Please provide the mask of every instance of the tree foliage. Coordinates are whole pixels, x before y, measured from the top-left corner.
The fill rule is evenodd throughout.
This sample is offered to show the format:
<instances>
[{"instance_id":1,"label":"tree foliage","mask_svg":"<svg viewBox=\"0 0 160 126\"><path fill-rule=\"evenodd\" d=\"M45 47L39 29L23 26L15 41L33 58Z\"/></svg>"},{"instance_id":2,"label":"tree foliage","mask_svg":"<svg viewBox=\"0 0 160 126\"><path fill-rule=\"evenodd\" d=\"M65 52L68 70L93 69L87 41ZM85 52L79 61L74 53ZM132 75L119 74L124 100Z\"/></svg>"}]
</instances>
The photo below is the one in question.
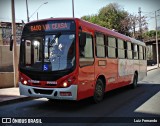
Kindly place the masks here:
<instances>
[{"instance_id":1,"label":"tree foliage","mask_svg":"<svg viewBox=\"0 0 160 126\"><path fill-rule=\"evenodd\" d=\"M114 29L119 32L125 34L126 34L125 30L127 29L128 31L128 25L127 27L128 22L127 18L128 14L127 12L120 9L118 5L119 4L109 4L108 6L104 7L101 9L100 9L98 17L99 17L99 20L101 20L101 24L100 25L110 29Z\"/></svg>"},{"instance_id":2,"label":"tree foliage","mask_svg":"<svg viewBox=\"0 0 160 126\"><path fill-rule=\"evenodd\" d=\"M152 31L148 31L144 33L143 33L142 37L143 35L144 40L153 39L157 38L156 37L156 31L154 30L150 30ZM160 38L160 30L158 30L157 33L157 37Z\"/></svg>"},{"instance_id":3,"label":"tree foliage","mask_svg":"<svg viewBox=\"0 0 160 126\"><path fill-rule=\"evenodd\" d=\"M107 5L99 10L98 14L93 15L89 15L81 17L83 19L90 22L100 25L109 29L113 30L113 29L118 32L129 36L132 36L131 32L135 32L135 28L137 24L138 19L137 18L137 17L130 14L119 6L117 3L109 3L111 4Z\"/></svg>"},{"instance_id":4,"label":"tree foliage","mask_svg":"<svg viewBox=\"0 0 160 126\"><path fill-rule=\"evenodd\" d=\"M126 11L122 10L118 4L116 3L112 3L100 9L98 14L94 15L89 15L81 17L81 18L85 20L102 26L112 30L114 29L114 30L123 34L129 35L129 32L128 32L130 29L131 28L129 24L130 22L129 13Z\"/></svg>"}]
</instances>

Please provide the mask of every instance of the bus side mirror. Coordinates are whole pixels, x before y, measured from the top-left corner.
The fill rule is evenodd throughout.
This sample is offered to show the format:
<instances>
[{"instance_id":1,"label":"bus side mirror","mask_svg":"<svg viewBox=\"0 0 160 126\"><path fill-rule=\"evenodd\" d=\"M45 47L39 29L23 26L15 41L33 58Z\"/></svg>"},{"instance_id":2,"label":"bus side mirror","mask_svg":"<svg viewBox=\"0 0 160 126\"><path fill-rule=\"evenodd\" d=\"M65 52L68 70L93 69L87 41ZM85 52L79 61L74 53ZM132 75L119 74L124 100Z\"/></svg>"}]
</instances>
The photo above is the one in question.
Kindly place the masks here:
<instances>
[{"instance_id":1,"label":"bus side mirror","mask_svg":"<svg viewBox=\"0 0 160 126\"><path fill-rule=\"evenodd\" d=\"M13 49L13 40L14 39L10 38L10 51L14 50Z\"/></svg>"}]
</instances>

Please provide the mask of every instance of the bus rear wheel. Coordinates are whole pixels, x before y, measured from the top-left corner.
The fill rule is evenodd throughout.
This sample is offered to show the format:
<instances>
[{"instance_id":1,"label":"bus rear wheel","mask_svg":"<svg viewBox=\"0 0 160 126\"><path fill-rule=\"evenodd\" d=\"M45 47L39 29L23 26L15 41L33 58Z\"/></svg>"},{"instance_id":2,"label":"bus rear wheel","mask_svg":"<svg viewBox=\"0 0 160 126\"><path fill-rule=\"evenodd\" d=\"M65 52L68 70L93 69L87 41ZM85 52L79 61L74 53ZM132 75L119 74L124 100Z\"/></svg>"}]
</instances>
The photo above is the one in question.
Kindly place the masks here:
<instances>
[{"instance_id":1,"label":"bus rear wheel","mask_svg":"<svg viewBox=\"0 0 160 126\"><path fill-rule=\"evenodd\" d=\"M138 76L135 72L134 76L132 86L133 89L137 87L138 77Z\"/></svg>"},{"instance_id":2,"label":"bus rear wheel","mask_svg":"<svg viewBox=\"0 0 160 126\"><path fill-rule=\"evenodd\" d=\"M98 79L96 83L94 94L93 99L95 103L98 103L103 100L104 94L104 85L102 80L100 79Z\"/></svg>"}]
</instances>

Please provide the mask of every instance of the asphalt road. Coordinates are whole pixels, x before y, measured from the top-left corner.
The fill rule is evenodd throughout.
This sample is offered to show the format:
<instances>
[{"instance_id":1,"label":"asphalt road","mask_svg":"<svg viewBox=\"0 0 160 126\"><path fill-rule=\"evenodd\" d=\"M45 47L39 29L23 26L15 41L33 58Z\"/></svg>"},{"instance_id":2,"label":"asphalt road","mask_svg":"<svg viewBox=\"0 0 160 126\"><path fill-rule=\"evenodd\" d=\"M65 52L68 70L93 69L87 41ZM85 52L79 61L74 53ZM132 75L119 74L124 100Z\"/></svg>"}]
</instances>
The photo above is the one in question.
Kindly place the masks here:
<instances>
[{"instance_id":1,"label":"asphalt road","mask_svg":"<svg viewBox=\"0 0 160 126\"><path fill-rule=\"evenodd\" d=\"M91 99L91 98L76 102L65 101L49 102L47 99L43 98L20 102L17 103L0 106L0 117L12 117L10 118L16 117L20 118L25 117L37 118L50 117L56 117L54 118L49 118L51 122L57 119L56 125L67 125L65 124L72 125L64 122L68 121L73 122L73 125L81 125L84 120L83 125L107 125L105 124L112 125L117 125L115 126L124 125L126 126L131 125L140 125L144 126L148 125L149 126L153 125L156 126L160 125L160 124L156 123L134 123L134 121L138 121L137 118L141 121L146 118L149 119L158 119L160 121L158 117L160 117L160 69L156 69L149 72L146 78L142 81L141 81L136 89L130 89L129 86L114 90L106 93L103 101L97 104L94 104ZM133 123L130 123L130 120L133 120ZM107 122L107 120L111 120L111 122ZM65 117L63 118L56 118L58 117Z\"/></svg>"}]
</instances>

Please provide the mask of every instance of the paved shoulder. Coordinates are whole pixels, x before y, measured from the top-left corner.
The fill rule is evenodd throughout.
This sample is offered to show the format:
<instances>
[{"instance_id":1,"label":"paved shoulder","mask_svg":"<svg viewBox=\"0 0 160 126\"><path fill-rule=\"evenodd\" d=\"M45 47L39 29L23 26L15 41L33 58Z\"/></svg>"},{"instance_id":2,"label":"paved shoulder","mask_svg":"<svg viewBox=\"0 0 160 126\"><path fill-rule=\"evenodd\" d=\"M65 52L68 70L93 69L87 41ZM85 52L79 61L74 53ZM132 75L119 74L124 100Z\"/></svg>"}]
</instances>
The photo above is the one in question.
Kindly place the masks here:
<instances>
[{"instance_id":1,"label":"paved shoulder","mask_svg":"<svg viewBox=\"0 0 160 126\"><path fill-rule=\"evenodd\" d=\"M8 88L0 89L0 105L12 103L19 102L25 100L32 99L34 99L26 96L20 96L19 89L18 87L14 88Z\"/></svg>"}]
</instances>

